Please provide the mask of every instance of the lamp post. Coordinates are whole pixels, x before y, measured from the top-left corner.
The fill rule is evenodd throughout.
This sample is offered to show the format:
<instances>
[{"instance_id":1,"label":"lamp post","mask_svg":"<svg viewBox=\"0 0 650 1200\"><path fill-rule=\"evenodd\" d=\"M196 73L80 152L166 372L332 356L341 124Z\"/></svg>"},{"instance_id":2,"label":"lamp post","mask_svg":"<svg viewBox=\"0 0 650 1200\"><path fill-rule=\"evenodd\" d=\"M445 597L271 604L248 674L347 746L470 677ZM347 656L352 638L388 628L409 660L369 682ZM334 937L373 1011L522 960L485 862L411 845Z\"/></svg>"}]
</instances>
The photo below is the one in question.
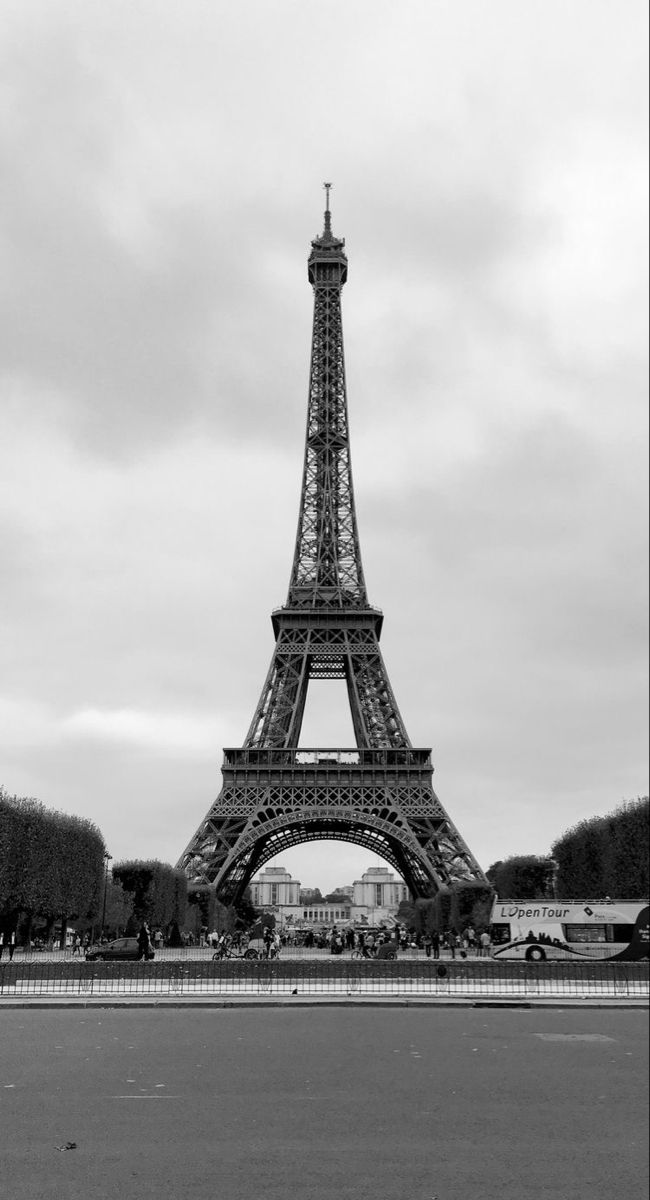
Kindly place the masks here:
<instances>
[{"instance_id":1,"label":"lamp post","mask_svg":"<svg viewBox=\"0 0 650 1200\"><path fill-rule=\"evenodd\" d=\"M104 853L104 884L103 893L102 916L100 934L100 939L104 933L105 916L106 910L107 894L108 872L108 863L112 860L112 856L106 851Z\"/></svg>"}]
</instances>

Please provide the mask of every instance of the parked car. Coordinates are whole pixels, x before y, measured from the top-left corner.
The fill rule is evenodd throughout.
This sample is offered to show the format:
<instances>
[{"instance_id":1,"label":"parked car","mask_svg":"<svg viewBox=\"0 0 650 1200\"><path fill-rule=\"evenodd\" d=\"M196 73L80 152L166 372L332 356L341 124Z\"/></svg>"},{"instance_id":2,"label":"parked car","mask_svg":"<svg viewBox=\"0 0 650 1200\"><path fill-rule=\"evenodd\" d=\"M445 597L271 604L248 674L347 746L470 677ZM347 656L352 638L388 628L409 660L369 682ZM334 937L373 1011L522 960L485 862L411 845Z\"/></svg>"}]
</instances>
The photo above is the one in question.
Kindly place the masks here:
<instances>
[{"instance_id":1,"label":"parked car","mask_svg":"<svg viewBox=\"0 0 650 1200\"><path fill-rule=\"evenodd\" d=\"M134 961L140 959L140 951L137 937L122 937L109 942L103 945L93 945L85 954L86 961ZM148 960L152 960L156 955L152 948L146 956Z\"/></svg>"}]
</instances>

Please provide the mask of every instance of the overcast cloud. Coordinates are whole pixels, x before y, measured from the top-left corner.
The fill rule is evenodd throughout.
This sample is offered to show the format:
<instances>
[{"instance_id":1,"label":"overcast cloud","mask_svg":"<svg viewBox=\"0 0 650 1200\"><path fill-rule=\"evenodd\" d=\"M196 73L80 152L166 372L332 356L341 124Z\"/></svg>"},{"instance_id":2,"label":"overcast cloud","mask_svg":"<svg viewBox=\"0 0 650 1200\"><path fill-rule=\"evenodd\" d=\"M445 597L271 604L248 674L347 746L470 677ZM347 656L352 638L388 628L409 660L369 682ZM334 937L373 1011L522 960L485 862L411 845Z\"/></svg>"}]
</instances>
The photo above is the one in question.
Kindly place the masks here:
<instances>
[{"instance_id":1,"label":"overcast cloud","mask_svg":"<svg viewBox=\"0 0 650 1200\"><path fill-rule=\"evenodd\" d=\"M52 4L5 2L0 19L0 488L1 621L0 780L8 790L95 820L113 857L177 859L219 790L222 746L243 743L274 647L269 614L286 597L299 501L312 310L306 267L310 240L322 229L323 179L332 180L333 227L346 241L350 267L343 303L354 478L365 571L371 600L385 611L383 655L413 743L434 746L435 789L483 867L511 853L543 853L569 825L647 792L647 5L638 0L431 2L272 0ZM306 886L347 884L372 861L361 849L300 847L281 859ZM302 744L351 744L350 717L324 683L311 689Z\"/></svg>"}]
</instances>

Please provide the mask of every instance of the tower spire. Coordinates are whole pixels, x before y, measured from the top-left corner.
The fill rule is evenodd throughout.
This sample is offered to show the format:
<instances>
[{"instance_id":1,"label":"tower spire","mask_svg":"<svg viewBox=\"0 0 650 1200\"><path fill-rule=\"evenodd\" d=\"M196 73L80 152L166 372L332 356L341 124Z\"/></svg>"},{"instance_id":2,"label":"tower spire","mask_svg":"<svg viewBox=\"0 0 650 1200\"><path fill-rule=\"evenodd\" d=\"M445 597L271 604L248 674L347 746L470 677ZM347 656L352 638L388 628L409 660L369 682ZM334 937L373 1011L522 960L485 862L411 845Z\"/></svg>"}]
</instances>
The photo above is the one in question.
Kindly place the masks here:
<instances>
[{"instance_id":1,"label":"tower spire","mask_svg":"<svg viewBox=\"0 0 650 1200\"><path fill-rule=\"evenodd\" d=\"M344 251L344 240L333 237L330 222L329 195L330 183L326 183L325 233L313 241L308 263L308 275L314 291L314 306L306 439L301 501L287 607L331 607L367 606L352 484L341 306L341 290L347 278L347 258Z\"/></svg>"},{"instance_id":2,"label":"tower spire","mask_svg":"<svg viewBox=\"0 0 650 1200\"><path fill-rule=\"evenodd\" d=\"M324 237L331 237L331 224L330 201L330 190L332 186L332 182L324 182L323 186L326 192L326 206L324 216Z\"/></svg>"}]
</instances>

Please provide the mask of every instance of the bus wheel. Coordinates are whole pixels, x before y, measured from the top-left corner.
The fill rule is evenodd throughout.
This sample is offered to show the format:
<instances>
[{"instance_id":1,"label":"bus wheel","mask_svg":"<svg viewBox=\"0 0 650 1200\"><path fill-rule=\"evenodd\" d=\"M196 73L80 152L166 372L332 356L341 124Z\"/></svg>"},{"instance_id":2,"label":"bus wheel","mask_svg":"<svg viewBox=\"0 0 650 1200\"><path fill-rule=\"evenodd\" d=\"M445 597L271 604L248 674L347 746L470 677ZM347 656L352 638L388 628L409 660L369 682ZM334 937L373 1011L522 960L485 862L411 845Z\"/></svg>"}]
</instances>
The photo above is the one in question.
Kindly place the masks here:
<instances>
[{"instance_id":1,"label":"bus wheel","mask_svg":"<svg viewBox=\"0 0 650 1200\"><path fill-rule=\"evenodd\" d=\"M244 954L244 959L249 960L253 960L258 958L258 953L256 949L252 948L247 950Z\"/></svg>"},{"instance_id":2,"label":"bus wheel","mask_svg":"<svg viewBox=\"0 0 650 1200\"><path fill-rule=\"evenodd\" d=\"M528 948L525 955L526 961L533 962L539 962L547 960L544 950L538 946L533 946Z\"/></svg>"}]
</instances>

